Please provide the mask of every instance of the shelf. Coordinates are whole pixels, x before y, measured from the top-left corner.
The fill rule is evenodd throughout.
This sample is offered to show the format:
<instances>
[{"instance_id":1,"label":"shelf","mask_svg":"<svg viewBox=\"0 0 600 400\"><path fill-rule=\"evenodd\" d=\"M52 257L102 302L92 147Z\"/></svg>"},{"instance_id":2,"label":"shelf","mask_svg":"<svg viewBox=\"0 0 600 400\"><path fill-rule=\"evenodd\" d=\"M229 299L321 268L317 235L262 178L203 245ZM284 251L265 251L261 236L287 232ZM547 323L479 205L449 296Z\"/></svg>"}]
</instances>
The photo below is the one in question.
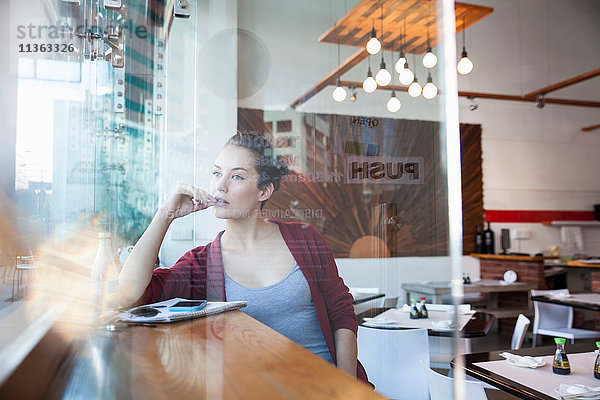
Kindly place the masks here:
<instances>
[{"instance_id":1,"label":"shelf","mask_svg":"<svg viewBox=\"0 0 600 400\"><path fill-rule=\"evenodd\" d=\"M594 227L600 227L600 221L594 220L591 220L587 221L546 221L542 222L542 224L552 226L562 227L563 226L571 226Z\"/></svg>"}]
</instances>

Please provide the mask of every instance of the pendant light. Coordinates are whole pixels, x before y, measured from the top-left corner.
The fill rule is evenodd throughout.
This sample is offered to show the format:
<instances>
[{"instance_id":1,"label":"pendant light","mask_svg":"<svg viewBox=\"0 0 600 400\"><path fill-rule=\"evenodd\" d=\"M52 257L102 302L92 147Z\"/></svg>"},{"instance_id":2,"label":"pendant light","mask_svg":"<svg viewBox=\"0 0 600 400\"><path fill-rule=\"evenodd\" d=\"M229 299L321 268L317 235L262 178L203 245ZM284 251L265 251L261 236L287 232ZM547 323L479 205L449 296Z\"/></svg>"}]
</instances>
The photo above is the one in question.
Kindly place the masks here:
<instances>
[{"instance_id":1,"label":"pendant light","mask_svg":"<svg viewBox=\"0 0 600 400\"><path fill-rule=\"evenodd\" d=\"M408 89L408 93L411 97L415 98L420 96L422 92L422 88L417 79L416 74L415 75L413 81L410 85ZM413 62L414 60L414 55L413 57Z\"/></svg>"},{"instance_id":2,"label":"pendant light","mask_svg":"<svg viewBox=\"0 0 600 400\"><path fill-rule=\"evenodd\" d=\"M341 102L345 100L347 96L347 92L341 84L340 75L340 43L338 39L338 75L336 88L334 90L332 95L334 100L338 102Z\"/></svg>"},{"instance_id":3,"label":"pendant light","mask_svg":"<svg viewBox=\"0 0 600 400\"><path fill-rule=\"evenodd\" d=\"M437 57L432 51L432 49L430 45L429 28L428 27L427 36L427 49L426 53L423 57L422 62L425 67L430 69L434 67L437 63Z\"/></svg>"},{"instance_id":4,"label":"pendant light","mask_svg":"<svg viewBox=\"0 0 600 400\"><path fill-rule=\"evenodd\" d=\"M392 112L396 112L400 110L401 106L401 104L400 100L396 97L395 90L393 90L390 98L387 103L386 108L387 106L388 111Z\"/></svg>"},{"instance_id":5,"label":"pendant light","mask_svg":"<svg viewBox=\"0 0 600 400\"><path fill-rule=\"evenodd\" d=\"M380 65L380 69L376 75L375 79L378 85L382 86L386 86L390 83L392 76L386 68L386 65L383 58L383 51L382 54L382 60Z\"/></svg>"},{"instance_id":6,"label":"pendant light","mask_svg":"<svg viewBox=\"0 0 600 400\"><path fill-rule=\"evenodd\" d=\"M355 102L357 99L356 89L357 88L353 87L351 89L351 94L349 98L349 99L351 102Z\"/></svg>"},{"instance_id":7,"label":"pendant light","mask_svg":"<svg viewBox=\"0 0 600 400\"><path fill-rule=\"evenodd\" d=\"M377 86L377 83L373 77L372 74L370 66L370 57L369 59L369 64L367 76L363 83L363 89L368 93L372 93L376 90Z\"/></svg>"},{"instance_id":8,"label":"pendant light","mask_svg":"<svg viewBox=\"0 0 600 400\"><path fill-rule=\"evenodd\" d=\"M374 21L373 23L373 27L371 33L370 38L366 45L366 49L368 53L372 55L376 54L380 51L381 47L381 43L380 42L377 38L376 32L374 26Z\"/></svg>"},{"instance_id":9,"label":"pendant light","mask_svg":"<svg viewBox=\"0 0 600 400\"><path fill-rule=\"evenodd\" d=\"M406 32L405 27L405 19L404 21L404 29L401 34L401 45L399 53L399 58L396 63L395 65L395 69L399 74L404 69L407 61L406 57L404 53L404 43L405 35L404 33Z\"/></svg>"},{"instance_id":10,"label":"pendant light","mask_svg":"<svg viewBox=\"0 0 600 400\"><path fill-rule=\"evenodd\" d=\"M408 89L408 94L412 97L418 97L421 95L422 89L421 85L419 84L416 76L415 76L413 81L410 85Z\"/></svg>"},{"instance_id":11,"label":"pendant light","mask_svg":"<svg viewBox=\"0 0 600 400\"><path fill-rule=\"evenodd\" d=\"M400 72L399 76L399 80L402 85L409 85L414 79L414 74L409 68L408 62L405 63L405 68Z\"/></svg>"},{"instance_id":12,"label":"pendant light","mask_svg":"<svg viewBox=\"0 0 600 400\"><path fill-rule=\"evenodd\" d=\"M380 70L376 73L375 79L378 85L382 86L386 86L390 83L391 79L391 74L387 71L386 66L384 59L384 50L381 50L382 56L380 67ZM383 35L383 3L381 6L381 31L382 35ZM381 43L381 44L383 48L383 43ZM384 38L382 37L382 42Z\"/></svg>"},{"instance_id":13,"label":"pendant light","mask_svg":"<svg viewBox=\"0 0 600 400\"><path fill-rule=\"evenodd\" d=\"M423 88L423 96L427 99L432 99L437 96L438 91L437 87L433 84L432 79L430 74L429 72L426 85Z\"/></svg>"},{"instance_id":14,"label":"pendant light","mask_svg":"<svg viewBox=\"0 0 600 400\"><path fill-rule=\"evenodd\" d=\"M457 65L457 70L460 74L465 75L470 73L473 69L473 65L472 61L468 58L466 49L465 44L465 30L466 30L464 17L463 19L463 27L462 34L463 44L463 48L461 58Z\"/></svg>"}]
</instances>

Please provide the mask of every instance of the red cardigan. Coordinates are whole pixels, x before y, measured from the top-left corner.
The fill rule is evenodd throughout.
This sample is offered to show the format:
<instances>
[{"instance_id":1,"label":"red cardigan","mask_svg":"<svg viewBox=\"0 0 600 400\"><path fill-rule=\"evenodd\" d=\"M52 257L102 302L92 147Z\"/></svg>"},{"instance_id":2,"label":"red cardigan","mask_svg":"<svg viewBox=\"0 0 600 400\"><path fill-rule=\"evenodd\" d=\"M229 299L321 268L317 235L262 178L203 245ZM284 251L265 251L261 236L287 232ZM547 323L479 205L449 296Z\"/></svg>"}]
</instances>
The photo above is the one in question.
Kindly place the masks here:
<instances>
[{"instance_id":1,"label":"red cardigan","mask_svg":"<svg viewBox=\"0 0 600 400\"><path fill-rule=\"evenodd\" d=\"M332 358L336 360L334 333L337 329L345 328L357 333L358 326L352 303L353 299L338 272L333 255L320 233L312 225L297 223L286 223L276 220L269 220L278 224L283 238L309 285L318 320ZM224 272L220 244L220 239L224 231L221 231L212 243L194 248L183 255L172 268L157 268L153 273L151 281L138 303L146 304L176 297L192 299L206 299L216 301L226 301L224 282ZM359 361L357 365L357 378L368 383L366 373Z\"/></svg>"}]
</instances>

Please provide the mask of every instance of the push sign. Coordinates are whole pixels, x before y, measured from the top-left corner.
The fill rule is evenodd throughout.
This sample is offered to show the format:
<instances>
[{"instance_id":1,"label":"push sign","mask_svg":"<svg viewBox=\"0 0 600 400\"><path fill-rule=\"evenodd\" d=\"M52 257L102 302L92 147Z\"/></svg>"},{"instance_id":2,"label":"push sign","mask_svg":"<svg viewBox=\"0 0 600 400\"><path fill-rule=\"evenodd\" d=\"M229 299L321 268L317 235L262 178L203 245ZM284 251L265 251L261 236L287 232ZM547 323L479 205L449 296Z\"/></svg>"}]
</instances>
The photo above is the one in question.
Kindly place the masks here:
<instances>
[{"instance_id":1,"label":"push sign","mask_svg":"<svg viewBox=\"0 0 600 400\"><path fill-rule=\"evenodd\" d=\"M423 184L423 157L372 157L348 156L346 159L346 171L347 183L353 184L358 183L406 184Z\"/></svg>"}]
</instances>

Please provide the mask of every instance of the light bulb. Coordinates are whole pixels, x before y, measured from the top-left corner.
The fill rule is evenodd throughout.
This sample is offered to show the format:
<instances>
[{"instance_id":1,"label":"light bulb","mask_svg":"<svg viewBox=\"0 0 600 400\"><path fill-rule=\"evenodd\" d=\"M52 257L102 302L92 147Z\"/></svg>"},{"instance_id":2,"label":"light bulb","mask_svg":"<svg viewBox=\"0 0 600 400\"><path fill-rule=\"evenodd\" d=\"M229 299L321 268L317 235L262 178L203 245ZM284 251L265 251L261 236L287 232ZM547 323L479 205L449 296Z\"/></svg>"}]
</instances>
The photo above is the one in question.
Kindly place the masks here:
<instances>
[{"instance_id":1,"label":"light bulb","mask_svg":"<svg viewBox=\"0 0 600 400\"><path fill-rule=\"evenodd\" d=\"M422 60L423 65L427 68L433 68L437 63L437 58L434 53L433 53L431 48L428 48L427 51Z\"/></svg>"},{"instance_id":2,"label":"light bulb","mask_svg":"<svg viewBox=\"0 0 600 400\"><path fill-rule=\"evenodd\" d=\"M400 72L399 76L399 80L402 85L409 85L414 79L414 73L408 68L408 64L407 63L407 68L405 68Z\"/></svg>"},{"instance_id":3,"label":"light bulb","mask_svg":"<svg viewBox=\"0 0 600 400\"><path fill-rule=\"evenodd\" d=\"M371 32L371 36L369 40L366 45L366 50L372 55L376 54L380 51L381 47L381 43L380 42L377 38L375 29L373 28Z\"/></svg>"},{"instance_id":4,"label":"light bulb","mask_svg":"<svg viewBox=\"0 0 600 400\"><path fill-rule=\"evenodd\" d=\"M414 81L411 84L408 89L408 94L412 97L417 97L421 95L422 89L421 85L420 85L415 77Z\"/></svg>"},{"instance_id":5,"label":"light bulb","mask_svg":"<svg viewBox=\"0 0 600 400\"><path fill-rule=\"evenodd\" d=\"M352 93L350 97L349 98L349 99L351 102L355 102L357 99L356 91L353 89L352 88Z\"/></svg>"},{"instance_id":6,"label":"light bulb","mask_svg":"<svg viewBox=\"0 0 600 400\"><path fill-rule=\"evenodd\" d=\"M473 69L473 65L472 61L468 58L466 50L463 47L462 56L462 57L457 65L457 71L461 74L465 75L470 73Z\"/></svg>"},{"instance_id":7,"label":"light bulb","mask_svg":"<svg viewBox=\"0 0 600 400\"><path fill-rule=\"evenodd\" d=\"M396 97L395 92L396 91L392 91L392 94L390 98L387 103L387 107L388 111L392 112L396 112L401 109L401 104L400 100Z\"/></svg>"},{"instance_id":8,"label":"light bulb","mask_svg":"<svg viewBox=\"0 0 600 400\"><path fill-rule=\"evenodd\" d=\"M401 72L405 67L405 65L407 61L406 56L405 58L404 54L400 54L400 58L397 61L395 65L395 68L398 73L402 73Z\"/></svg>"},{"instance_id":9,"label":"light bulb","mask_svg":"<svg viewBox=\"0 0 600 400\"><path fill-rule=\"evenodd\" d=\"M423 91L423 96L427 99L432 99L437 95L438 91L437 87L432 83L432 79L431 76L428 76L427 82L422 91Z\"/></svg>"},{"instance_id":10,"label":"light bulb","mask_svg":"<svg viewBox=\"0 0 600 400\"><path fill-rule=\"evenodd\" d=\"M363 83L363 88L367 93L371 93L375 91L377 87L377 83L375 79L372 76L372 74L370 68L369 68L368 72L367 77Z\"/></svg>"},{"instance_id":11,"label":"light bulb","mask_svg":"<svg viewBox=\"0 0 600 400\"><path fill-rule=\"evenodd\" d=\"M338 86L334 89L333 94L333 99L338 102L341 102L345 100L347 96L347 93L345 89L340 84L338 80Z\"/></svg>"},{"instance_id":12,"label":"light bulb","mask_svg":"<svg viewBox=\"0 0 600 400\"><path fill-rule=\"evenodd\" d=\"M380 69L377 73L375 77L375 79L378 85L383 86L387 86L391 81L391 74L387 71L385 63L382 58L381 66L380 64Z\"/></svg>"}]
</instances>

